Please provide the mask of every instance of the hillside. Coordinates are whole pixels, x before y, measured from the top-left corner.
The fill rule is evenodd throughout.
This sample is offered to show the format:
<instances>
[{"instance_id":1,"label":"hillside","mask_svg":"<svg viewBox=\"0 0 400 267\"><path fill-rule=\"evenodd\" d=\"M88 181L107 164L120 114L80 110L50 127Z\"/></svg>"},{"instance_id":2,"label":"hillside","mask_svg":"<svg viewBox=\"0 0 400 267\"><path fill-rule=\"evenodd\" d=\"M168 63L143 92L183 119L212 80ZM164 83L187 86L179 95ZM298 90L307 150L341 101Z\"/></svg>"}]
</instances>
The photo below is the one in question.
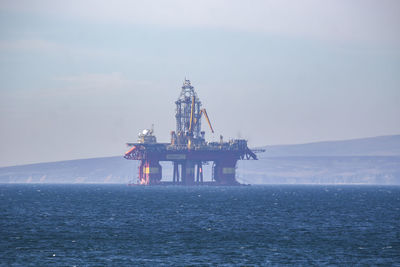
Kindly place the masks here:
<instances>
[{"instance_id":1,"label":"hillside","mask_svg":"<svg viewBox=\"0 0 400 267\"><path fill-rule=\"evenodd\" d=\"M46 163L33 164L0 168L0 183L19 183L23 182L42 183L104 183L125 183L131 179L133 173L136 173L137 169L137 164L134 162L126 160L121 155L116 157L111 157L84 159Z\"/></svg>"},{"instance_id":2,"label":"hillside","mask_svg":"<svg viewBox=\"0 0 400 267\"><path fill-rule=\"evenodd\" d=\"M394 184L400 185L400 135L350 140L312 143L308 144L267 146L265 153L258 154L259 161L239 161L237 173L238 180L246 183L257 184L275 184L279 183L288 184ZM126 183L136 180L138 162L125 160L121 155L115 157L97 158L65 161L6 167L0 168L0 183ZM165 162L163 166L163 180L171 180L172 170L171 163ZM209 179L211 172L211 164L205 166L205 179Z\"/></svg>"},{"instance_id":3,"label":"hillside","mask_svg":"<svg viewBox=\"0 0 400 267\"><path fill-rule=\"evenodd\" d=\"M400 156L400 135L393 135L389 136L384 136L340 141L330 141L293 145L278 145L263 147L268 151L264 154L268 157L306 156L310 157L311 156Z\"/></svg>"}]
</instances>

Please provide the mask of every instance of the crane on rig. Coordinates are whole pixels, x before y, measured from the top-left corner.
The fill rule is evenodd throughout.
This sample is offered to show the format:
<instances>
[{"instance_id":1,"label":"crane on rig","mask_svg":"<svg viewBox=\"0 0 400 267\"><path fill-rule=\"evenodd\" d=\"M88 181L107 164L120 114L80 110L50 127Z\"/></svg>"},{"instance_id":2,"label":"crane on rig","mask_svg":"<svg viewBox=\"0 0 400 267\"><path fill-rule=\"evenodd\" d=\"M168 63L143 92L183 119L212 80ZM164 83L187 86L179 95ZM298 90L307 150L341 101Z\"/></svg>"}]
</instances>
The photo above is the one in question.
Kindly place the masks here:
<instances>
[{"instance_id":1,"label":"crane on rig","mask_svg":"<svg viewBox=\"0 0 400 267\"><path fill-rule=\"evenodd\" d=\"M199 119L200 120L202 114L204 114L205 117L212 133L214 133L214 131L208 116L207 112L205 108L201 109L199 118L197 121L195 118L195 125Z\"/></svg>"},{"instance_id":2,"label":"crane on rig","mask_svg":"<svg viewBox=\"0 0 400 267\"><path fill-rule=\"evenodd\" d=\"M192 126L196 125L200 120L202 115L204 114L205 117L212 133L214 133L214 130L212 126L206 110L205 108L201 109L199 115L197 119L195 118L194 117L194 108L195 98L193 95L192 100L191 110L190 121L189 132L191 133L193 128Z\"/></svg>"}]
</instances>

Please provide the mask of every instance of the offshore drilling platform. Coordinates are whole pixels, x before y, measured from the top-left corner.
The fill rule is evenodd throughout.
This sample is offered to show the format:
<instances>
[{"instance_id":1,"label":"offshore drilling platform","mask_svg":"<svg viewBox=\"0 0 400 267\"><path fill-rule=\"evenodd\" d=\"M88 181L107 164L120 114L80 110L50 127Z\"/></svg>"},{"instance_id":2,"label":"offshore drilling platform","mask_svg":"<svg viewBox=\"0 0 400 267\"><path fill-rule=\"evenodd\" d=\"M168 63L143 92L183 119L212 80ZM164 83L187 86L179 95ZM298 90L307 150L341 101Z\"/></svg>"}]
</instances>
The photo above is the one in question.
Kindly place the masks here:
<instances>
[{"instance_id":1,"label":"offshore drilling platform","mask_svg":"<svg viewBox=\"0 0 400 267\"><path fill-rule=\"evenodd\" d=\"M212 133L214 132L206 110L204 109L190 81L185 79L179 98L176 102L176 131L171 132L171 143L158 143L152 129L147 129L139 134L137 143L126 143L130 148L125 154L125 158L131 160L139 160L140 162L138 169L138 184L145 185L173 184L182 185L241 185L235 178L237 161L241 159L252 159L257 160L256 152L261 152L262 150L255 151L248 148L247 144L247 140L241 139L230 140L225 143L221 135L219 142L207 142L205 138L205 131L201 131L201 118L204 116ZM159 161L171 161L173 165L173 182L162 182L162 168ZM206 182L203 178L203 165L209 162L213 162L211 181Z\"/></svg>"}]
</instances>

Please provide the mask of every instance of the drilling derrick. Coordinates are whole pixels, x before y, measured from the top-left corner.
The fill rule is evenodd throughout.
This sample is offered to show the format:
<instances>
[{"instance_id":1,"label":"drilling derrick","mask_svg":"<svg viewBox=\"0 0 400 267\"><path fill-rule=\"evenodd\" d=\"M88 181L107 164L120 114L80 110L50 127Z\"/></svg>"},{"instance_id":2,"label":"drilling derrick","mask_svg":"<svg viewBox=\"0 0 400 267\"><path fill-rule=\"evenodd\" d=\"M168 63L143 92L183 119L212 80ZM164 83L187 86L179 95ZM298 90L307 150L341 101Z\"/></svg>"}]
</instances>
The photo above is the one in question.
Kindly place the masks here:
<instances>
[{"instance_id":1,"label":"drilling derrick","mask_svg":"<svg viewBox=\"0 0 400 267\"><path fill-rule=\"evenodd\" d=\"M247 140L241 139L230 140L225 143L221 135L219 142L207 142L205 138L205 131L201 131L201 119L204 114L211 132L214 133L214 131L206 110L201 108L201 102L189 80L185 79L178 100L175 102L176 106L175 114L176 122L176 130L171 132L171 143L157 143L156 138L153 134L153 129L147 129L138 134L138 143L127 143L131 148L126 152L124 158L132 160L140 160L138 175L139 184L147 185L162 184L170 184L167 182L162 182L162 169L159 161L171 161L173 165L173 184L190 185L199 185L203 184L212 185L239 185L235 177L237 160L244 159L252 159L257 160L256 154L247 147ZM203 163L213 162L211 181L204 181L203 172ZM258 152L263 152L263 150L258 150Z\"/></svg>"},{"instance_id":2,"label":"drilling derrick","mask_svg":"<svg viewBox=\"0 0 400 267\"><path fill-rule=\"evenodd\" d=\"M185 79L179 98L175 103L176 105L176 132L178 136L188 135L190 131L193 138L199 138L201 129L200 117L200 113L201 103L190 81ZM194 125L193 121L199 121Z\"/></svg>"}]
</instances>

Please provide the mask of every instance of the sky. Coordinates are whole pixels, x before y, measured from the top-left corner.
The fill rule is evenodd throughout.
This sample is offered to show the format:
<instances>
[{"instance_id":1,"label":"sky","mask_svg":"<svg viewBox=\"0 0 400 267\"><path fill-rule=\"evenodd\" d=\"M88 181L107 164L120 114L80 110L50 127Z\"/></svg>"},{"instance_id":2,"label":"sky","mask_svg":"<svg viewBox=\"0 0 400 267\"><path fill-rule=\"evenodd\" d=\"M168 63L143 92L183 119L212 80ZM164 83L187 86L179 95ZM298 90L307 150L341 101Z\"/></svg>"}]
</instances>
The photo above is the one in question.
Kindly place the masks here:
<instances>
[{"instance_id":1,"label":"sky","mask_svg":"<svg viewBox=\"0 0 400 267\"><path fill-rule=\"evenodd\" d=\"M212 134L203 124L207 140L219 140L220 133L226 138L245 138L251 147L280 144L292 144L396 134L400 133L400 0L313 0L239 1L235 0L173 1L60 1L56 0L30 1L0 1L0 167L41 162L121 155L127 150L125 142L136 142L138 132L153 125L159 142L168 142L170 131L175 129L175 104L185 77L190 79L207 111L216 133Z\"/></svg>"}]
</instances>

